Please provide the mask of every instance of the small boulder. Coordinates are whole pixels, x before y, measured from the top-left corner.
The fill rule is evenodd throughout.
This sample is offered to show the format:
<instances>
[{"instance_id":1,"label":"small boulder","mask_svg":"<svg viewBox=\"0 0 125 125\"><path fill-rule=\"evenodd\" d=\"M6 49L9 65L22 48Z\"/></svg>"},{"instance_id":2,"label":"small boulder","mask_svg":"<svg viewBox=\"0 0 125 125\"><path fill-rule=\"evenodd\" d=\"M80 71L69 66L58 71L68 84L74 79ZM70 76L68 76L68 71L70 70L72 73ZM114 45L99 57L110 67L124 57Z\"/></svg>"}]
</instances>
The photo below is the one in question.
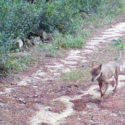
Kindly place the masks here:
<instances>
[{"instance_id":1,"label":"small boulder","mask_svg":"<svg viewBox=\"0 0 125 125\"><path fill-rule=\"evenodd\" d=\"M20 50L23 46L23 41L20 39L17 40L17 45Z\"/></svg>"},{"instance_id":2,"label":"small boulder","mask_svg":"<svg viewBox=\"0 0 125 125\"><path fill-rule=\"evenodd\" d=\"M34 45L40 45L38 44L42 43L42 41L40 37L31 37L31 43Z\"/></svg>"},{"instance_id":3,"label":"small boulder","mask_svg":"<svg viewBox=\"0 0 125 125\"><path fill-rule=\"evenodd\" d=\"M24 38L23 37L23 41L25 45L30 47L31 46L33 45L30 39Z\"/></svg>"},{"instance_id":4,"label":"small boulder","mask_svg":"<svg viewBox=\"0 0 125 125\"><path fill-rule=\"evenodd\" d=\"M42 39L45 40L47 39L47 33L43 31L42 35Z\"/></svg>"},{"instance_id":5,"label":"small boulder","mask_svg":"<svg viewBox=\"0 0 125 125\"><path fill-rule=\"evenodd\" d=\"M42 35L42 39L45 41L49 41L53 40L53 36L52 33L47 33L43 31Z\"/></svg>"},{"instance_id":6,"label":"small boulder","mask_svg":"<svg viewBox=\"0 0 125 125\"><path fill-rule=\"evenodd\" d=\"M53 38L53 34L49 33L47 37L47 40L51 41L49 40L55 40Z\"/></svg>"}]
</instances>

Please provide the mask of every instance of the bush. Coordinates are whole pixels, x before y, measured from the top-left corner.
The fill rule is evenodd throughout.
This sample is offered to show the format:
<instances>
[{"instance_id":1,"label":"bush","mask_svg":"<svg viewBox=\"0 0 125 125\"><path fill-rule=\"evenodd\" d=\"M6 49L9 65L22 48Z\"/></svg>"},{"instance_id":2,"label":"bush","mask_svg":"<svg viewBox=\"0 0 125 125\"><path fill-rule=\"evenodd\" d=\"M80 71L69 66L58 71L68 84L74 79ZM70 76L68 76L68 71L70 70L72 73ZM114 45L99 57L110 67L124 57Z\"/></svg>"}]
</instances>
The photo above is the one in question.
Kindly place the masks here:
<instances>
[{"instance_id":1,"label":"bush","mask_svg":"<svg viewBox=\"0 0 125 125\"><path fill-rule=\"evenodd\" d=\"M26 37L28 33L32 32L38 25L39 24L37 20L37 11L36 6L32 4L32 5L26 2L15 0L14 2L11 0L1 0L0 3L0 61L2 68L5 63L7 58L7 54L8 52L12 47L12 46L16 44L17 43L14 43L12 39L14 39L18 37Z\"/></svg>"},{"instance_id":2,"label":"bush","mask_svg":"<svg viewBox=\"0 0 125 125\"><path fill-rule=\"evenodd\" d=\"M123 9L125 5L124 0L111 0L105 1L107 0L101 0L101 2L100 6L97 7L97 11L98 9L97 13L102 16L105 16L109 15L110 16L115 15L120 11L118 10L122 10L122 7Z\"/></svg>"},{"instance_id":3,"label":"bush","mask_svg":"<svg viewBox=\"0 0 125 125\"><path fill-rule=\"evenodd\" d=\"M12 38L23 37L25 36L30 32L38 25L37 16L35 5L32 4L32 5L26 2L21 1L17 4L16 2L12 2L11 0L7 2L6 2L3 0L2 0L0 4L1 5L4 7L0 7L2 14L0 19L0 32L4 31L8 36Z\"/></svg>"},{"instance_id":4,"label":"bush","mask_svg":"<svg viewBox=\"0 0 125 125\"><path fill-rule=\"evenodd\" d=\"M82 39L84 37L80 36L82 35L75 37L73 35L78 29L80 25L84 20L85 16L81 17L81 12L85 13L87 16L92 15L102 15L99 17L103 17L109 14L112 18L112 15L116 14L118 9L122 8L124 4L121 3L125 0L107 0L109 1L103 0L0 0L0 62L2 66L6 63L8 53L15 43L13 43L13 39L27 37L29 33L33 33L39 30L44 30L48 32L53 32L57 31L61 33L61 35L56 36L57 38L55 41L56 45L59 46L67 48L75 47L79 48L81 47L83 42ZM85 33L83 36L87 35Z\"/></svg>"},{"instance_id":5,"label":"bush","mask_svg":"<svg viewBox=\"0 0 125 125\"><path fill-rule=\"evenodd\" d=\"M89 37L89 33L85 31L80 32L78 35L73 36L73 35L68 34L64 35L66 34L61 34L57 32L55 34L56 38L54 42L55 46L59 48L59 47L66 48L82 48L84 41L85 43L84 39Z\"/></svg>"},{"instance_id":6,"label":"bush","mask_svg":"<svg viewBox=\"0 0 125 125\"><path fill-rule=\"evenodd\" d=\"M97 9L100 4L102 0L93 0L95 1L91 0L70 0L70 3L72 3L73 8L77 8L79 11L80 12L90 13L93 12L97 12Z\"/></svg>"},{"instance_id":7,"label":"bush","mask_svg":"<svg viewBox=\"0 0 125 125\"><path fill-rule=\"evenodd\" d=\"M40 29L41 29L45 30L50 31L58 30L63 33L69 32L67 33L75 33L76 29L78 29L78 26L82 23L80 23L82 19L80 15L80 12L90 13L91 12L96 12L97 10L97 8L101 2L101 0L94 0L94 3L93 0L77 0L79 1L73 0L50 0L50 1L46 3L47 2L42 2L42 4L40 4L41 10L39 19L40 21Z\"/></svg>"},{"instance_id":8,"label":"bush","mask_svg":"<svg viewBox=\"0 0 125 125\"><path fill-rule=\"evenodd\" d=\"M40 13L40 29L45 29L43 30L51 31L51 32L55 30L55 29L58 30L63 33L67 32L71 32L70 33L75 31L77 26L77 22L79 18L80 21L80 14L78 13L78 9L74 9L71 2L66 0L55 0L57 1L49 2L45 3L41 5L42 9Z\"/></svg>"}]
</instances>

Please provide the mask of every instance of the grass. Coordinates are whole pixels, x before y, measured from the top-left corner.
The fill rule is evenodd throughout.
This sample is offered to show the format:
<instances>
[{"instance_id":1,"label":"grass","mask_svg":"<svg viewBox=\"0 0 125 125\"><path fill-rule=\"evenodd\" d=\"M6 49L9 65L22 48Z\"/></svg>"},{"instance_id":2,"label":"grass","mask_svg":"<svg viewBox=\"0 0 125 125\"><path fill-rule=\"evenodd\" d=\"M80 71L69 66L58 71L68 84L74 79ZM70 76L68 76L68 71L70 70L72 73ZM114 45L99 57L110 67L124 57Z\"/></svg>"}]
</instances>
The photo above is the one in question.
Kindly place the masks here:
<instances>
[{"instance_id":1,"label":"grass","mask_svg":"<svg viewBox=\"0 0 125 125\"><path fill-rule=\"evenodd\" d=\"M4 67L10 70L17 71L22 71L27 69L27 65L28 66L32 64L38 60L36 59L31 57L31 55L27 55L19 56L18 57L13 55L10 55L7 59L5 65L7 67Z\"/></svg>"},{"instance_id":2,"label":"grass","mask_svg":"<svg viewBox=\"0 0 125 125\"><path fill-rule=\"evenodd\" d=\"M61 75L61 79L64 81L69 82L76 82L74 83L78 82L83 83L89 80L87 79L90 79L90 74L88 68L87 67L85 68L74 70L73 70L70 72L64 73Z\"/></svg>"},{"instance_id":3,"label":"grass","mask_svg":"<svg viewBox=\"0 0 125 125\"><path fill-rule=\"evenodd\" d=\"M75 36L69 34L63 35L65 34L55 33L56 39L54 40L54 44L53 45L59 48L67 48L65 49L72 48L82 48L84 42L85 44L85 41L83 41L89 37L89 33L85 31L80 32L77 36L76 34Z\"/></svg>"},{"instance_id":4,"label":"grass","mask_svg":"<svg viewBox=\"0 0 125 125\"><path fill-rule=\"evenodd\" d=\"M62 79L65 81L73 81L76 80L74 81L81 79L82 79L83 75L83 72L79 70L75 70L67 73L62 74Z\"/></svg>"},{"instance_id":5,"label":"grass","mask_svg":"<svg viewBox=\"0 0 125 125\"><path fill-rule=\"evenodd\" d=\"M113 45L118 47L120 49L125 50L125 43L122 43L124 42L120 39L116 40L113 40L113 44L112 42Z\"/></svg>"},{"instance_id":6,"label":"grass","mask_svg":"<svg viewBox=\"0 0 125 125\"><path fill-rule=\"evenodd\" d=\"M119 58L121 59L116 61L119 63L121 63L124 59L125 61L125 49L121 49L118 45L114 45L113 43L110 43L101 48L101 53L94 53L90 55L88 59L90 61L94 61L98 63L96 64L104 64L110 61L114 61L115 58L119 55L119 51L121 51L123 55L122 54L122 58Z\"/></svg>"}]
</instances>

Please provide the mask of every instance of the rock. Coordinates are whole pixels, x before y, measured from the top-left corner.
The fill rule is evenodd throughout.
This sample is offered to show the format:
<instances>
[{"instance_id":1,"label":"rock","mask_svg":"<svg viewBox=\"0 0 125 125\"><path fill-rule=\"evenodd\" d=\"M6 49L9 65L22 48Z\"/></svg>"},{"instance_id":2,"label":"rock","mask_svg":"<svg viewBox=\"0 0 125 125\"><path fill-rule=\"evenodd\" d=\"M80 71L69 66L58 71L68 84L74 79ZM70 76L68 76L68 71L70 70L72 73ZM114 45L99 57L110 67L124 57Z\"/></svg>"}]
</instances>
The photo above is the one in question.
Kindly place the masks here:
<instances>
[{"instance_id":1,"label":"rock","mask_svg":"<svg viewBox=\"0 0 125 125\"><path fill-rule=\"evenodd\" d=\"M31 40L29 39L23 38L23 40L24 44L28 46L32 46L33 44Z\"/></svg>"},{"instance_id":2,"label":"rock","mask_svg":"<svg viewBox=\"0 0 125 125\"><path fill-rule=\"evenodd\" d=\"M42 30L38 30L38 31L33 32L35 33L30 33L29 38L32 39L36 37L40 37L44 43L48 43L52 42L53 38L53 34L52 33L48 33Z\"/></svg>"},{"instance_id":3,"label":"rock","mask_svg":"<svg viewBox=\"0 0 125 125\"><path fill-rule=\"evenodd\" d=\"M31 43L34 45L40 45L38 44L42 43L42 41L40 37L31 37Z\"/></svg>"},{"instance_id":4,"label":"rock","mask_svg":"<svg viewBox=\"0 0 125 125\"><path fill-rule=\"evenodd\" d=\"M10 41L13 45L11 49L11 50L20 49L24 46L22 45L24 45L22 40L20 39L11 39Z\"/></svg>"},{"instance_id":5,"label":"rock","mask_svg":"<svg viewBox=\"0 0 125 125\"><path fill-rule=\"evenodd\" d=\"M84 18L87 18L89 15L84 12L81 12L81 16Z\"/></svg>"},{"instance_id":6,"label":"rock","mask_svg":"<svg viewBox=\"0 0 125 125\"><path fill-rule=\"evenodd\" d=\"M52 43L52 41L46 40L44 41L42 42L44 43Z\"/></svg>"},{"instance_id":7,"label":"rock","mask_svg":"<svg viewBox=\"0 0 125 125\"><path fill-rule=\"evenodd\" d=\"M33 35L37 36L41 36L39 37L43 38L43 32L45 31L41 30L38 30L34 32L31 36L35 36Z\"/></svg>"},{"instance_id":8,"label":"rock","mask_svg":"<svg viewBox=\"0 0 125 125\"><path fill-rule=\"evenodd\" d=\"M23 98L19 98L18 101L23 104L26 104L26 102Z\"/></svg>"},{"instance_id":9,"label":"rock","mask_svg":"<svg viewBox=\"0 0 125 125\"><path fill-rule=\"evenodd\" d=\"M43 32L42 37L44 43L48 43L52 42L53 38L53 35L50 33Z\"/></svg>"},{"instance_id":10,"label":"rock","mask_svg":"<svg viewBox=\"0 0 125 125\"><path fill-rule=\"evenodd\" d=\"M50 33L47 34L47 39L45 40L50 40L48 41L53 40L53 35Z\"/></svg>"},{"instance_id":11,"label":"rock","mask_svg":"<svg viewBox=\"0 0 125 125\"><path fill-rule=\"evenodd\" d=\"M43 31L42 36L43 40L46 40L47 38L47 33Z\"/></svg>"},{"instance_id":12,"label":"rock","mask_svg":"<svg viewBox=\"0 0 125 125\"><path fill-rule=\"evenodd\" d=\"M38 45L38 44L42 43L42 41L40 37L36 36L31 36L30 39L23 38L23 40L24 44L30 46L34 45Z\"/></svg>"},{"instance_id":13,"label":"rock","mask_svg":"<svg viewBox=\"0 0 125 125\"><path fill-rule=\"evenodd\" d=\"M20 39L17 40L17 45L20 50L23 46L23 41Z\"/></svg>"}]
</instances>

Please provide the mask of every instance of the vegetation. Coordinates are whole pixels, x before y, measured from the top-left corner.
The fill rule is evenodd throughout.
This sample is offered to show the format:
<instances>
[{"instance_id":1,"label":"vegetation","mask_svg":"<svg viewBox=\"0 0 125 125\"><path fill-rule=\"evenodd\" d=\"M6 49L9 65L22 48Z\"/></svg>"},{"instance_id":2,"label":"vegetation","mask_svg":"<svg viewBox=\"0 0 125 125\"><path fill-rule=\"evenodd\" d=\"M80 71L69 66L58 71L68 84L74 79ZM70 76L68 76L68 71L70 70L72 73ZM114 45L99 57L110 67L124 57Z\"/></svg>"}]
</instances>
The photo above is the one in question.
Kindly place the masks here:
<instances>
[{"instance_id":1,"label":"vegetation","mask_svg":"<svg viewBox=\"0 0 125 125\"><path fill-rule=\"evenodd\" d=\"M65 73L62 74L61 77L63 81L70 82L74 81L77 82L82 81L86 81L91 77L89 72L88 68L84 68L81 70L82 69L73 70L69 72Z\"/></svg>"},{"instance_id":2,"label":"vegetation","mask_svg":"<svg viewBox=\"0 0 125 125\"><path fill-rule=\"evenodd\" d=\"M113 45L118 47L119 49L123 49L124 50L125 49L125 45L121 39L117 39L119 40L113 40Z\"/></svg>"},{"instance_id":3,"label":"vegetation","mask_svg":"<svg viewBox=\"0 0 125 125\"><path fill-rule=\"evenodd\" d=\"M83 77L84 76L82 71L78 70L75 70L67 73L65 73L62 75L62 79L65 81L70 81L68 82L75 80L73 81L81 80Z\"/></svg>"},{"instance_id":4,"label":"vegetation","mask_svg":"<svg viewBox=\"0 0 125 125\"><path fill-rule=\"evenodd\" d=\"M55 37L54 38L52 48L58 48L62 47L67 48L81 48L85 40L84 39L88 38L89 34L90 34L89 27L90 27L98 21L99 26L100 25L106 22L110 22L112 18L122 12L124 12L124 0L107 0L109 1L103 0L50 0L0 0L0 64L2 68L4 67L8 69L14 69L14 63L11 63L16 59L12 57L10 62L10 56L9 56L12 51L11 51L14 45L15 47L16 42L13 42L13 39L24 38L28 38L29 34L34 33L41 30L49 33L53 33ZM88 28L77 34L77 33L82 25L88 25ZM24 67L21 65L23 65L22 61L20 59L16 62L19 62L19 67ZM105 17L105 19L102 18Z\"/></svg>"}]
</instances>

